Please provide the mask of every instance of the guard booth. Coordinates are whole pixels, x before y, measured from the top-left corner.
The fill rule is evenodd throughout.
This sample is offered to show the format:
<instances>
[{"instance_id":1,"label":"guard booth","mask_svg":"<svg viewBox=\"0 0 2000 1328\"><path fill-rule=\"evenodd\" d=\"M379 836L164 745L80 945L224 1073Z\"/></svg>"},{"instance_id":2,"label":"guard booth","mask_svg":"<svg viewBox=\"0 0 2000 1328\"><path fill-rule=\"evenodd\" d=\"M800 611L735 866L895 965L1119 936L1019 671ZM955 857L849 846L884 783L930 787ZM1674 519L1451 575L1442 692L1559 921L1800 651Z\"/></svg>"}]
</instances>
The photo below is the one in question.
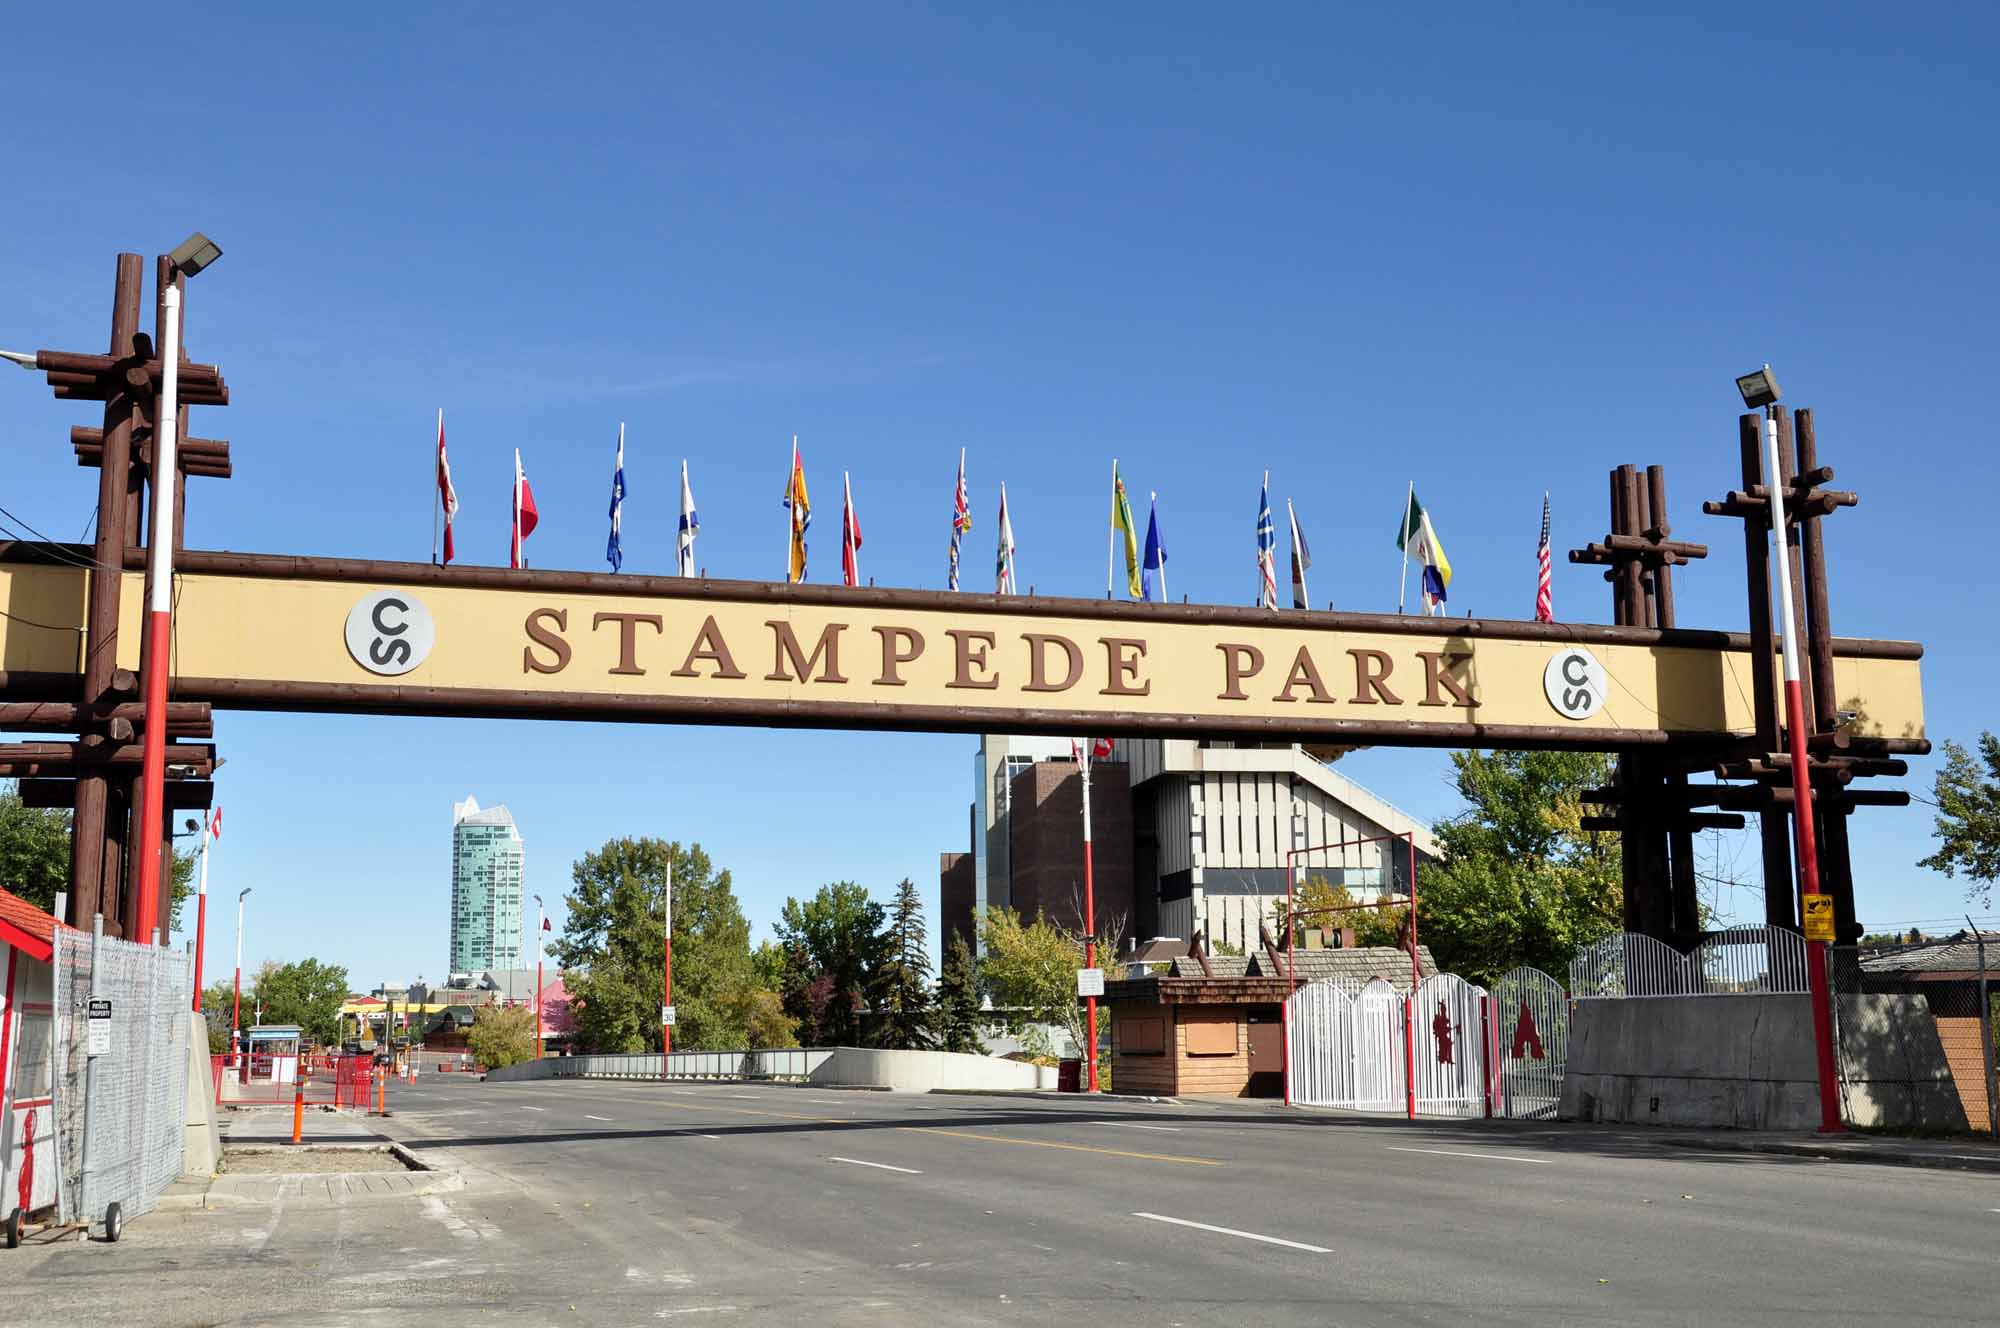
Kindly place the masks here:
<instances>
[{"instance_id":1,"label":"guard booth","mask_svg":"<svg viewBox=\"0 0 2000 1328\"><path fill-rule=\"evenodd\" d=\"M245 1031L250 1082L291 1083L298 1079L302 1033L302 1027L295 1025L259 1025Z\"/></svg>"},{"instance_id":2,"label":"guard booth","mask_svg":"<svg viewBox=\"0 0 2000 1328\"><path fill-rule=\"evenodd\" d=\"M10 1240L18 1238L20 1219L56 1204L58 1175L53 1089L52 1016L54 917L5 890L0 890L0 1216L5 1218Z\"/></svg>"}]
</instances>

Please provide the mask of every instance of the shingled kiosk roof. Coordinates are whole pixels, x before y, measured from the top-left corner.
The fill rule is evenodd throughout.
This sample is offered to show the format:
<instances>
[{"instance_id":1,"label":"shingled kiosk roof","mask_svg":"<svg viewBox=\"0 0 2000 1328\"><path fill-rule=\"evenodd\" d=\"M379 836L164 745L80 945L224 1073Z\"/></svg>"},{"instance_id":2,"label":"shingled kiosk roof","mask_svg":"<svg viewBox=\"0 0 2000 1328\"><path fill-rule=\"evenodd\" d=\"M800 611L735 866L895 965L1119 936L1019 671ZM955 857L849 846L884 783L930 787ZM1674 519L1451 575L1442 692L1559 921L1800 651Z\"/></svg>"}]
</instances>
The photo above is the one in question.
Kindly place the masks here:
<instances>
[{"instance_id":1,"label":"shingled kiosk roof","mask_svg":"<svg viewBox=\"0 0 2000 1328\"><path fill-rule=\"evenodd\" d=\"M1168 973L1125 978L1106 982L1105 999L1156 1000L1165 1004L1230 1004L1282 1002L1288 993L1287 956L1283 951L1265 948L1250 956L1179 956ZM1393 947L1356 947L1329 949L1298 949L1291 959L1298 987L1320 981L1334 981L1355 989L1380 976L1402 994L1411 991L1409 951ZM1427 978L1438 972L1426 945L1418 944L1418 960L1422 975Z\"/></svg>"}]
</instances>

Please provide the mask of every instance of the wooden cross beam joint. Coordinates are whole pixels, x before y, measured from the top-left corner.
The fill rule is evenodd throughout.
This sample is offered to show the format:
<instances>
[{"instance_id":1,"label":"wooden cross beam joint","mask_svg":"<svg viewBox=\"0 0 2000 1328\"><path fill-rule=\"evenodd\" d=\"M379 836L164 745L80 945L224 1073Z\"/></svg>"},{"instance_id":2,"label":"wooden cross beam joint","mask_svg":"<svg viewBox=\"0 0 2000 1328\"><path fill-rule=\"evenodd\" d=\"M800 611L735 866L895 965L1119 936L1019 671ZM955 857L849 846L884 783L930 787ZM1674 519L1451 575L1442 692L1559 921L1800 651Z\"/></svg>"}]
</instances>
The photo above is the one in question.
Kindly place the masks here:
<instances>
[{"instance_id":1,"label":"wooden cross beam joint","mask_svg":"<svg viewBox=\"0 0 2000 1328\"><path fill-rule=\"evenodd\" d=\"M229 442L225 440L190 437L183 437L177 444L176 463L183 475L229 479L233 473ZM79 467L94 468L102 465L103 430L86 426L76 426L71 429L71 443ZM152 457L153 433L150 428L134 429L132 459L150 469Z\"/></svg>"}]
</instances>

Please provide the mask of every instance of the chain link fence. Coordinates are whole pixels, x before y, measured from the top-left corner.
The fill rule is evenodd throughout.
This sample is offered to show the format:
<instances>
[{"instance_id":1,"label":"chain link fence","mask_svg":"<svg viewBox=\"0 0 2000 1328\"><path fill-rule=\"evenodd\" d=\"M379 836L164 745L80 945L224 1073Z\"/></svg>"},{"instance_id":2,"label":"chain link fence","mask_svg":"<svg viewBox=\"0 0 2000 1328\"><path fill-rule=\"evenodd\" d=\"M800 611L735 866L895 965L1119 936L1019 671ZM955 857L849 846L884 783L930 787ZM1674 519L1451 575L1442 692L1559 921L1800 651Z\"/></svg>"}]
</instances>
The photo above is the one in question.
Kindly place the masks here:
<instances>
[{"instance_id":1,"label":"chain link fence","mask_svg":"<svg viewBox=\"0 0 2000 1328\"><path fill-rule=\"evenodd\" d=\"M180 1174L184 1140L192 963L188 954L162 947L138 944L57 926L54 957L55 1077L59 1222L98 1222L115 1202L126 1220L151 1210L166 1187Z\"/></svg>"},{"instance_id":2,"label":"chain link fence","mask_svg":"<svg viewBox=\"0 0 2000 1328\"><path fill-rule=\"evenodd\" d=\"M1870 1021L1863 1004L1869 997L1898 997L1927 1012L1935 1030L1936 1045L1963 1118L1938 1123L2000 1139L2000 935L1967 931L1952 937L1889 947L1835 947L1830 951L1835 1017L1842 1030L1844 1080L1851 1068L1853 1033Z\"/></svg>"}]
</instances>

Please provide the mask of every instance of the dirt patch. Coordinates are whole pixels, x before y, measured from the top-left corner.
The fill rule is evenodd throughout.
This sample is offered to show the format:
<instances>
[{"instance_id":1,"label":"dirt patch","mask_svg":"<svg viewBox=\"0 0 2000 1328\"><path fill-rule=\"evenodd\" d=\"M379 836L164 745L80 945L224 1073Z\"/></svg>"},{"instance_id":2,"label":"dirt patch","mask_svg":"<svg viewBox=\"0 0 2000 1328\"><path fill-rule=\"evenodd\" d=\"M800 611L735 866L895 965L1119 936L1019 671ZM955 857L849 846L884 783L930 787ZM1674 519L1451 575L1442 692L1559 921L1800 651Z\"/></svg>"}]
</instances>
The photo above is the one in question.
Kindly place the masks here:
<instances>
[{"instance_id":1,"label":"dirt patch","mask_svg":"<svg viewBox=\"0 0 2000 1328\"><path fill-rule=\"evenodd\" d=\"M235 1175L281 1174L324 1174L370 1172L402 1172L410 1169L402 1158L385 1148L320 1149L301 1147L261 1149L225 1149L223 1171Z\"/></svg>"}]
</instances>

